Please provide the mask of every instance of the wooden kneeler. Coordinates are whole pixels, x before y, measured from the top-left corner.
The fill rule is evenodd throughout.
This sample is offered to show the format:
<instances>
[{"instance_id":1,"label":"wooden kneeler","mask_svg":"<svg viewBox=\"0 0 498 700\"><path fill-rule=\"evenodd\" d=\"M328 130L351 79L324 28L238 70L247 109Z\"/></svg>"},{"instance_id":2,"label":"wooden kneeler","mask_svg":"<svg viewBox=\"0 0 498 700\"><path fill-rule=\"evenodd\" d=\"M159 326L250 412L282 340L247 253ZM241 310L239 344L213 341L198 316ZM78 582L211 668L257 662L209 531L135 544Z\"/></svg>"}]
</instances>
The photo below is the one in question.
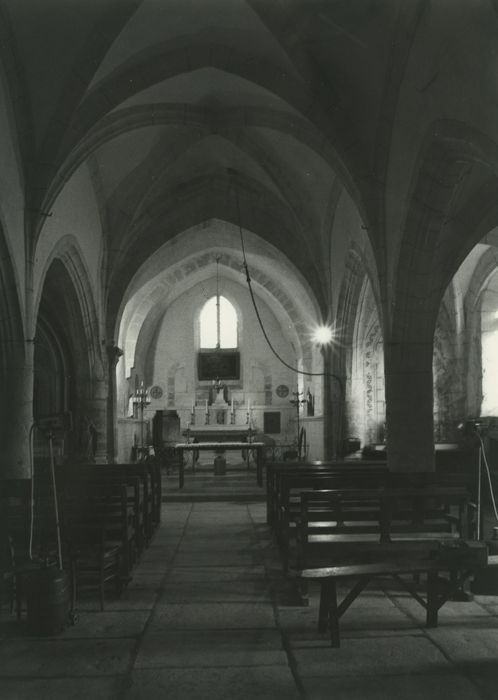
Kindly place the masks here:
<instances>
[{"instance_id":1,"label":"wooden kneeler","mask_svg":"<svg viewBox=\"0 0 498 700\"><path fill-rule=\"evenodd\" d=\"M371 580L380 576L393 576L426 611L426 627L437 627L439 610L454 592L459 589L476 568L476 563L446 563L433 559L414 561L389 561L370 564L359 564L320 568L305 569L298 574L301 578L318 580L321 584L318 631L325 632L329 627L332 647L340 648L340 637L339 620L346 611ZM425 601L409 582L401 577L405 574L420 574L427 573L427 595ZM337 597L337 580L352 578L358 579L351 589L339 604ZM450 580L439 578L439 572L450 572Z\"/></svg>"}]
</instances>

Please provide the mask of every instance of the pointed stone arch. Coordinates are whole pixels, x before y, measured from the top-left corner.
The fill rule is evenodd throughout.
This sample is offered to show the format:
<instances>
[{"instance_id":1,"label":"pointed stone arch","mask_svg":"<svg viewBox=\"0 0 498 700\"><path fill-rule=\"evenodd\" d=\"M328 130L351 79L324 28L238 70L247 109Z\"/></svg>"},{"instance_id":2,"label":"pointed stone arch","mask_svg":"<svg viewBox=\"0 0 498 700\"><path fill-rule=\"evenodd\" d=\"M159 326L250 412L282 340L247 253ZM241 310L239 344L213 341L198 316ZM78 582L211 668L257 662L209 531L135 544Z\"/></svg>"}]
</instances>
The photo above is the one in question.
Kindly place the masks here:
<instances>
[{"instance_id":1,"label":"pointed stone arch","mask_svg":"<svg viewBox=\"0 0 498 700\"><path fill-rule=\"evenodd\" d=\"M0 223L0 371L3 399L0 403L0 432L2 440L2 458L0 468L0 479L19 478L29 478L31 474L31 463L29 451L29 434L32 423L32 406L33 368L32 364L33 344L31 337L26 337L26 327L23 318L23 306L10 250Z\"/></svg>"},{"instance_id":2,"label":"pointed stone arch","mask_svg":"<svg viewBox=\"0 0 498 700\"><path fill-rule=\"evenodd\" d=\"M107 397L107 369L100 342L96 308L90 278L77 243L70 234L59 240L47 260L35 301L35 316L37 327L47 346L46 351L55 358L59 349L67 373L64 377L64 400L56 402L50 412L69 411L73 414L73 433L69 447L73 454L82 458L97 457L87 453L88 430L90 423L94 424L98 435L97 451L103 459L107 437L106 411L105 404ZM42 359L35 346L35 375L42 370L37 365Z\"/></svg>"},{"instance_id":3,"label":"pointed stone arch","mask_svg":"<svg viewBox=\"0 0 498 700\"><path fill-rule=\"evenodd\" d=\"M450 121L438 121L428 131L413 177L399 251L395 258L393 282L385 299L387 317L386 370L388 458L392 470L411 471L434 470L433 395L433 346L436 323L441 301L449 282L456 271L462 259L473 246L472 238L476 231L485 219L489 227L490 211L498 215L495 198L490 200L491 184L498 172L498 146L468 125ZM471 211L480 212L474 223L468 218ZM471 186L476 180L483 186L473 193Z\"/></svg>"},{"instance_id":4,"label":"pointed stone arch","mask_svg":"<svg viewBox=\"0 0 498 700\"><path fill-rule=\"evenodd\" d=\"M177 284L183 289L190 284L189 279L196 280L202 271L214 270L218 259L221 270L234 271L240 274L240 257L229 251L204 250L170 270L160 283L158 283L144 296L124 322L126 326L121 328L119 335L119 343L125 348L126 370L127 375L135 362L135 349L139 334L146 322L153 330L159 317L163 314L167 304L171 302ZM251 274L253 281L262 287L280 308L285 319L294 329L302 357L307 360L305 369L309 369L309 360L311 356L311 341L303 312L288 292L264 271L253 268Z\"/></svg>"}]
</instances>

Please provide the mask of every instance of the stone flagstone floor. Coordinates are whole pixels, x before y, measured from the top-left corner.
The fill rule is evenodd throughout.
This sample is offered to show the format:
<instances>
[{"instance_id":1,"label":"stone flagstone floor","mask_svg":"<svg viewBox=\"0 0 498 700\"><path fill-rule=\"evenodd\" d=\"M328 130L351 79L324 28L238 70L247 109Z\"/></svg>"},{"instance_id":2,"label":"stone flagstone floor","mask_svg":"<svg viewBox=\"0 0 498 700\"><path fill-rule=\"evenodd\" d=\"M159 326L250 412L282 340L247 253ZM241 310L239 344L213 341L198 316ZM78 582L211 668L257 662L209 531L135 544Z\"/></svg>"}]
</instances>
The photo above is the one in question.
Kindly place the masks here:
<instances>
[{"instance_id":1,"label":"stone flagstone floor","mask_svg":"<svg viewBox=\"0 0 498 700\"><path fill-rule=\"evenodd\" d=\"M132 581L120 599L109 599L103 614L94 598L78 601L79 621L58 637L38 638L28 635L25 626L3 609L0 618L0 700L101 700L108 699L229 700L304 699L433 700L495 700L498 696L498 598L478 596L470 603L448 603L440 613L440 626L433 631L424 628L424 611L400 590L385 592L379 585L364 592L342 619L342 649L331 649L327 635L316 632L317 591L311 588L309 607L298 606L291 586L286 582L265 523L265 506L261 503L164 503L162 524L136 569Z\"/></svg>"}]
</instances>

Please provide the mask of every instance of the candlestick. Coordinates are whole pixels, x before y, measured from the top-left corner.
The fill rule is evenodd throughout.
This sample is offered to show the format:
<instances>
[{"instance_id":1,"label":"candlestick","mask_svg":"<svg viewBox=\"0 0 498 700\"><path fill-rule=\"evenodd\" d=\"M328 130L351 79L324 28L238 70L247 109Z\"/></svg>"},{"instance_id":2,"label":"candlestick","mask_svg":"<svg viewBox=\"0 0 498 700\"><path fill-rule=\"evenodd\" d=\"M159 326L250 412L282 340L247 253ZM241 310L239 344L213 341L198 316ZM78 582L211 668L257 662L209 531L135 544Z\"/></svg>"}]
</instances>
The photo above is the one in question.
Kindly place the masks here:
<instances>
[{"instance_id":1,"label":"candlestick","mask_svg":"<svg viewBox=\"0 0 498 700\"><path fill-rule=\"evenodd\" d=\"M144 386L144 382L142 380L133 397L133 404L137 407L140 412L140 432L141 436L140 445L140 459L144 459L145 452L144 451L144 408L150 404L151 400L147 390Z\"/></svg>"}]
</instances>

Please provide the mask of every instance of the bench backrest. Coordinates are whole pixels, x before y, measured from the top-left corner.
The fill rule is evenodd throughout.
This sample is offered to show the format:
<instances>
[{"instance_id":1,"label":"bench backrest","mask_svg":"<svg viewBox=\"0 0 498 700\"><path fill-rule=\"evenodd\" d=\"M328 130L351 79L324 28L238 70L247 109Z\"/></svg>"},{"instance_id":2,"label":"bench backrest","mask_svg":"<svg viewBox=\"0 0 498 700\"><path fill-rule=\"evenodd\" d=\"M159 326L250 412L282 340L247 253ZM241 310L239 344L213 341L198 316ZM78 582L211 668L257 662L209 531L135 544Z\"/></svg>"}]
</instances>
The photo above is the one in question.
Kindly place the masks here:
<instances>
[{"instance_id":1,"label":"bench backrest","mask_svg":"<svg viewBox=\"0 0 498 700\"><path fill-rule=\"evenodd\" d=\"M384 543L413 541L426 542L429 547L446 537L466 539L469 535L469 510L470 496L466 488L431 486L424 488L386 488L365 490L335 489L302 493L300 516L298 522L298 558L301 564L322 550L328 556L351 555L351 542L344 535L353 537L355 548L364 541L366 547Z\"/></svg>"}]
</instances>

